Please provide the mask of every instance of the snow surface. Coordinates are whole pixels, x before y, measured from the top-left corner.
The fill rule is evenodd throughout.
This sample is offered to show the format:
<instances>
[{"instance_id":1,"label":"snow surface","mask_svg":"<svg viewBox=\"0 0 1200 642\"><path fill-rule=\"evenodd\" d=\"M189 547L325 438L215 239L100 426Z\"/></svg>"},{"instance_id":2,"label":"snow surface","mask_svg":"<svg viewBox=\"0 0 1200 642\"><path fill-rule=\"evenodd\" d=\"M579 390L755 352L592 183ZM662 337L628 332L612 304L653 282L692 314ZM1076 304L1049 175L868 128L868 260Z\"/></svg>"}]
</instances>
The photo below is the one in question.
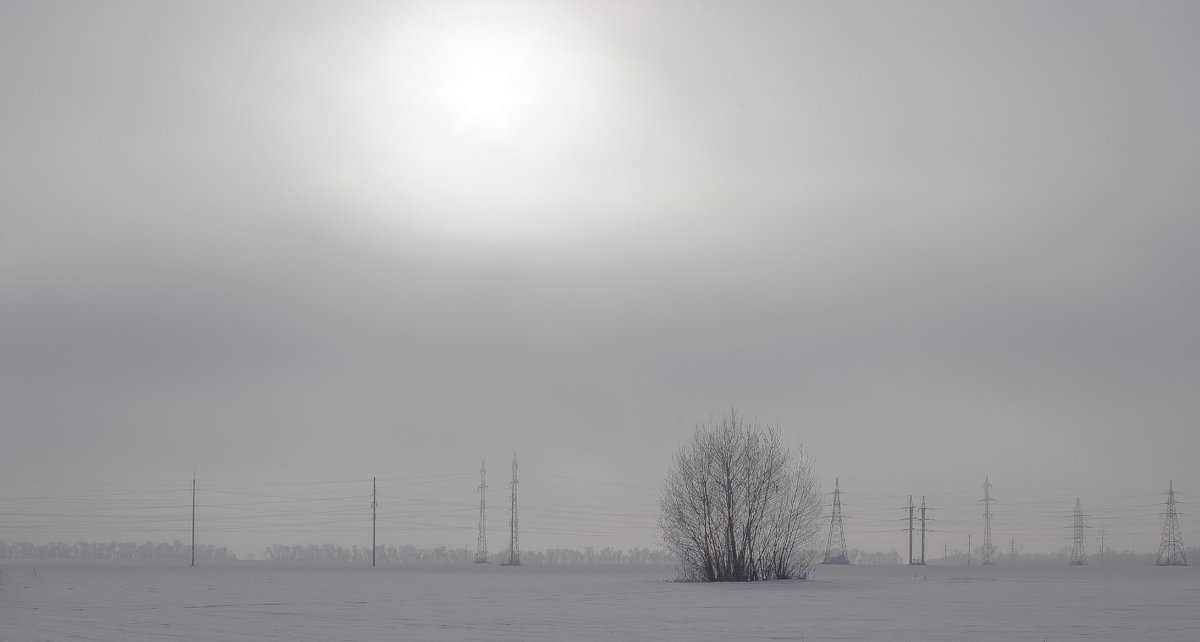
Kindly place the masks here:
<instances>
[{"instance_id":1,"label":"snow surface","mask_svg":"<svg viewBox=\"0 0 1200 642\"><path fill-rule=\"evenodd\" d=\"M91 640L132 642L146 640L355 640L932 640L1200 640L1200 567L1170 568L880 566L822 567L811 581L708 585L675 583L671 568L647 566L542 566L454 565L359 567L299 567L253 561L192 568L171 563L6 562L0 565L0 642Z\"/></svg>"}]
</instances>

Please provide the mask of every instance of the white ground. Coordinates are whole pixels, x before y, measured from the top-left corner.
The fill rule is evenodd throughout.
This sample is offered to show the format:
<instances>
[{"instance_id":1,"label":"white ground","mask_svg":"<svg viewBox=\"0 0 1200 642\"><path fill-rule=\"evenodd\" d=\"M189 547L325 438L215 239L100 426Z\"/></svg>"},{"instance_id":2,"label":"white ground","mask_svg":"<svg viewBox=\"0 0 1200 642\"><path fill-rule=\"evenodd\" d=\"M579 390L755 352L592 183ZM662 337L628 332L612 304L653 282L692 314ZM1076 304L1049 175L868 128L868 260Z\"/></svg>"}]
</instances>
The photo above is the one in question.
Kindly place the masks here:
<instances>
[{"instance_id":1,"label":"white ground","mask_svg":"<svg viewBox=\"0 0 1200 642\"><path fill-rule=\"evenodd\" d=\"M1097 567L820 567L817 578L804 582L708 585L671 583L672 569L657 567L568 567L479 565L369 568L277 566L259 562L192 568L171 564L129 564L0 562L0 642L91 640L130 642L144 640L355 640L922 640L1049 641L1066 640L1200 641L1200 567L1101 569Z\"/></svg>"}]
</instances>

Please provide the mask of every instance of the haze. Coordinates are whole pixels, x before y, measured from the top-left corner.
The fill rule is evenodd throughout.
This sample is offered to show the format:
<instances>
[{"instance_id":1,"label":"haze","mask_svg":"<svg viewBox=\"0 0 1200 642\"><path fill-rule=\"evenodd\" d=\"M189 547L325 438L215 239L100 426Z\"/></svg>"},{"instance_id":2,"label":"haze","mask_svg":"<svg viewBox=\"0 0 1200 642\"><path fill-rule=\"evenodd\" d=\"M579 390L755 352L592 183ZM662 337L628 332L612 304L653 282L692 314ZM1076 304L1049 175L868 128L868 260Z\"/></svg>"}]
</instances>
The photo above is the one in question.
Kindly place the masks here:
<instances>
[{"instance_id":1,"label":"haze","mask_svg":"<svg viewBox=\"0 0 1200 642\"><path fill-rule=\"evenodd\" d=\"M1119 549L1155 550L1168 481L1183 495L1200 491L1198 467L1200 160L1200 6L1187 2L1042 2L78 3L5 1L0 12L0 539L43 541L185 539L193 470L202 495L201 540L253 553L270 543L367 543L371 477L381 478L382 544L474 546L479 461L488 460L493 551L506 545L509 460L519 455L523 547L656 546L656 494L671 457L701 421L735 406L805 445L827 490L840 480L851 548L900 549L907 496L926 496L938 519L937 547L961 548L982 529L980 483L991 476L997 541L1057 551L1076 496ZM345 498L272 523L273 500ZM1200 542L1200 521L1184 515L1184 541ZM162 502L136 503L138 492L168 492Z\"/></svg>"}]
</instances>

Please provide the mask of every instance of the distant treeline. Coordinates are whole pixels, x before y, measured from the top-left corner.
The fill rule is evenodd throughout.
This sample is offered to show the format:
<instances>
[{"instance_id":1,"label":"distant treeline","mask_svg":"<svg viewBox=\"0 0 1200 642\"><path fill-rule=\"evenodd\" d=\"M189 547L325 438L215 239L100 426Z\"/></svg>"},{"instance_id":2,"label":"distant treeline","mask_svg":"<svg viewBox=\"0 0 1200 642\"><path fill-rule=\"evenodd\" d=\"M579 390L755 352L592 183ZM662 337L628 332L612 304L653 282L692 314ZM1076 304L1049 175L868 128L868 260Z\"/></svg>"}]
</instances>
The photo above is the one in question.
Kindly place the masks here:
<instances>
[{"instance_id":1,"label":"distant treeline","mask_svg":"<svg viewBox=\"0 0 1200 642\"><path fill-rule=\"evenodd\" d=\"M191 560L191 546L177 540L171 543L104 542L100 543L87 542L35 544L27 542L10 543L0 538L0 560ZM582 550L552 548L541 551L524 551L520 553L521 564L673 564L675 559L666 551L637 548L622 550L606 547L598 550L588 547ZM266 548L261 556L263 560L330 564L371 563L370 548L354 546L347 548L327 543L322 545L272 546ZM381 546L376 549L376 563L472 563L476 552L465 548L419 548L414 546L386 547ZM225 547L198 545L196 552L196 561L233 561L238 559L237 555ZM508 549L490 555L491 562L502 563L509 559Z\"/></svg>"},{"instance_id":2,"label":"distant treeline","mask_svg":"<svg viewBox=\"0 0 1200 642\"><path fill-rule=\"evenodd\" d=\"M994 565L1049 566L1068 565L1071 555L1070 546L1051 553L1030 553L996 549L992 558ZM1127 550L1123 551L1107 550L1103 555L1098 551L1088 551L1087 564L1097 566L1154 566L1158 552L1142 553ZM907 552L868 552L850 548L847 555L852 565L888 564L907 564ZM927 551L926 563L932 565L967 565L967 555L960 551L952 551L948 557L943 557L940 550L934 558L934 551ZM1200 547L1190 547L1184 550L1189 563L1200 565ZM982 561L982 550L974 549L970 561L970 565L979 565Z\"/></svg>"},{"instance_id":3,"label":"distant treeline","mask_svg":"<svg viewBox=\"0 0 1200 642\"><path fill-rule=\"evenodd\" d=\"M192 547L177 540L171 543L104 542L98 543L80 542L71 544L65 543L53 543L38 545L27 542L10 543L0 539L0 559L67 559L90 560L190 560ZM236 560L237 556L226 548L209 545L199 545L196 550L196 560L223 561Z\"/></svg>"},{"instance_id":4,"label":"distant treeline","mask_svg":"<svg viewBox=\"0 0 1200 642\"><path fill-rule=\"evenodd\" d=\"M1045 566L1068 565L1071 558L1071 547L1067 546L1060 550L1052 553L1026 553L1018 552L1014 554L1009 550L996 550L993 555L993 563L997 565L1018 565ZM1120 551L1108 550L1102 554L1097 550L1089 550L1087 554L1087 566L1112 566L1116 567L1139 566L1154 566L1157 559L1157 551L1144 553L1127 550ZM965 555L955 552L946 560L929 558L930 564L965 564ZM1200 565L1200 547L1185 548L1185 554L1190 563ZM982 552L976 549L970 561L973 566L982 562Z\"/></svg>"},{"instance_id":5,"label":"distant treeline","mask_svg":"<svg viewBox=\"0 0 1200 642\"><path fill-rule=\"evenodd\" d=\"M640 548L621 550L608 547L598 550L589 547L581 551L570 549L546 549L542 551L521 551L520 558L521 564L672 564L675 560L665 551ZM330 544L292 546L275 545L264 549L262 560L319 563L370 563L371 549L355 546L347 548ZM475 558L475 551L465 548L419 548L414 546L388 547L379 546L376 550L376 564L397 563L472 563ZM503 563L509 559L509 550L489 555L490 562Z\"/></svg>"},{"instance_id":6,"label":"distant treeline","mask_svg":"<svg viewBox=\"0 0 1200 642\"><path fill-rule=\"evenodd\" d=\"M191 546L177 540L170 543L135 542L63 543L34 544L27 542L8 542L0 538L0 560L191 560ZM554 548L537 551L521 551L521 564L674 564L674 559L668 552L643 548L621 549L588 547L582 550ZM290 546L276 545L264 549L263 560L330 564L371 563L370 548L353 546L348 548L331 544ZM466 548L421 548L413 546L381 547L376 548L376 563L472 563L476 552ZM1035 553L1019 552L1014 556L1008 551L997 550L993 557L995 564L1040 566L1066 565L1070 557L1070 546L1052 553ZM1089 552L1088 565L1123 566L1153 566L1158 554L1108 550L1102 557L1098 551ZM850 548L848 558L853 565L906 564L907 557L898 552L871 552ZM226 547L199 545L196 551L196 561L234 561L239 557ZM927 564L965 565L966 555L955 550L948 558L927 556ZM1200 547L1187 547L1185 551L1188 561L1200 566ZM510 559L507 549L490 555L490 562L502 563ZM981 563L981 554L977 549L970 560L972 565Z\"/></svg>"}]
</instances>

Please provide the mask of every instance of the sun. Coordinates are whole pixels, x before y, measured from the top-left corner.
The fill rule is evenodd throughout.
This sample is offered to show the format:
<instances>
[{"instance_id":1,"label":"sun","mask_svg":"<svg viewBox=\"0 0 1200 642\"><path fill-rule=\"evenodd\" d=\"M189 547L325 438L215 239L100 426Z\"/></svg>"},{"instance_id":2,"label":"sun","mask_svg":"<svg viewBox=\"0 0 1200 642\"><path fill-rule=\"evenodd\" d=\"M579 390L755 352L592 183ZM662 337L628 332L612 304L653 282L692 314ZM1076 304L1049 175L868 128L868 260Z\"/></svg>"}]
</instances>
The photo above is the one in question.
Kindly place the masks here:
<instances>
[{"instance_id":1,"label":"sun","mask_svg":"<svg viewBox=\"0 0 1200 642\"><path fill-rule=\"evenodd\" d=\"M367 148L375 155L353 166L353 180L370 186L354 195L373 209L365 230L377 225L458 244L549 243L583 229L562 202L575 189L570 169L594 147L597 116L596 56L588 43L570 36L579 33L572 19L534 5L489 4L469 13L447 3L435 5L432 13L411 21L370 55L378 71L364 73L358 83L373 90L378 99L363 102L369 118L360 129L370 137Z\"/></svg>"},{"instance_id":2,"label":"sun","mask_svg":"<svg viewBox=\"0 0 1200 642\"><path fill-rule=\"evenodd\" d=\"M433 103L459 138L494 142L512 145L519 144L522 131L532 126L536 120L536 114L546 101L550 65L540 55L536 44L528 37L516 31L500 31L492 32L475 30L460 33L439 43L432 52L429 68L430 78L429 86Z\"/></svg>"}]
</instances>

